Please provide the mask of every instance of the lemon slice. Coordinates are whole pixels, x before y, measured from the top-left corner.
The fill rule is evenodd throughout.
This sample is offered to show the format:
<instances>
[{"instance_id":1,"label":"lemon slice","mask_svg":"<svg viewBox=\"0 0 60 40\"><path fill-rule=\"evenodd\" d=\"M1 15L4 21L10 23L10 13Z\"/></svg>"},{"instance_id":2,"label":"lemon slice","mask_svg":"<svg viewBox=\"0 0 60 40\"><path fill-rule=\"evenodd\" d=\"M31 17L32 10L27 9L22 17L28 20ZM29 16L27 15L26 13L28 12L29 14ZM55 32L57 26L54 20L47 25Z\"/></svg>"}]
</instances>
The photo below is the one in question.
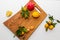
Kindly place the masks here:
<instances>
[{"instance_id":1,"label":"lemon slice","mask_svg":"<svg viewBox=\"0 0 60 40\"><path fill-rule=\"evenodd\" d=\"M12 11L7 11L6 14L7 18L8 17L12 15Z\"/></svg>"}]
</instances>

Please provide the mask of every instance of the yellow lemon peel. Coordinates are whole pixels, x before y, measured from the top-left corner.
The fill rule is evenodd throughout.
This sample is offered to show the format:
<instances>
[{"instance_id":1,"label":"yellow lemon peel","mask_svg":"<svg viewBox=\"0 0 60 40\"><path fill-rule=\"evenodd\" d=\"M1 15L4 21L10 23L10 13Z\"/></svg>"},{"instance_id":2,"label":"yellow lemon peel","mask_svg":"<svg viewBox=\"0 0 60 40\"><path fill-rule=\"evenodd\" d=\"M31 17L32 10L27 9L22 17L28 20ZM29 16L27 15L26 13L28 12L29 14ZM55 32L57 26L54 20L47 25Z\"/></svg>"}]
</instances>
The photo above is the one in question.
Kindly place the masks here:
<instances>
[{"instance_id":1,"label":"yellow lemon peel","mask_svg":"<svg viewBox=\"0 0 60 40\"><path fill-rule=\"evenodd\" d=\"M25 32L22 32L22 36L24 33Z\"/></svg>"},{"instance_id":2,"label":"yellow lemon peel","mask_svg":"<svg viewBox=\"0 0 60 40\"><path fill-rule=\"evenodd\" d=\"M50 25L49 28L51 30L55 27L52 25Z\"/></svg>"},{"instance_id":3,"label":"yellow lemon peel","mask_svg":"<svg viewBox=\"0 0 60 40\"><path fill-rule=\"evenodd\" d=\"M36 11L32 13L32 16L36 18L40 16L40 13Z\"/></svg>"},{"instance_id":4,"label":"yellow lemon peel","mask_svg":"<svg viewBox=\"0 0 60 40\"><path fill-rule=\"evenodd\" d=\"M12 15L12 11L7 11L6 14L7 18L8 17Z\"/></svg>"},{"instance_id":5,"label":"yellow lemon peel","mask_svg":"<svg viewBox=\"0 0 60 40\"><path fill-rule=\"evenodd\" d=\"M46 22L45 27L46 28L50 27L49 26Z\"/></svg>"}]
</instances>

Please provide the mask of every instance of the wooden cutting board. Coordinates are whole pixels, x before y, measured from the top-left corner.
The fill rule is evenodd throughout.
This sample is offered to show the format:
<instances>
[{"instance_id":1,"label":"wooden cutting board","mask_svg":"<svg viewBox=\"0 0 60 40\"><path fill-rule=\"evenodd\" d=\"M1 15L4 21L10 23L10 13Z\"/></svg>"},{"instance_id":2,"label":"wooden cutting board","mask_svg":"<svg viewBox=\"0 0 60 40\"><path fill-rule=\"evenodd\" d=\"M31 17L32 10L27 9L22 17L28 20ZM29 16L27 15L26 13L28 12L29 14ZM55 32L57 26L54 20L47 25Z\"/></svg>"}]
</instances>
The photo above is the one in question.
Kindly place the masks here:
<instances>
[{"instance_id":1,"label":"wooden cutting board","mask_svg":"<svg viewBox=\"0 0 60 40\"><path fill-rule=\"evenodd\" d=\"M22 39L27 40L28 40L28 39L35 30L41 23L45 18L47 15L40 7L40 6L36 4L36 2L32 0L33 1L29 0L34 3L36 8L40 11L40 17L38 18L33 18L32 16L32 12L35 11L37 11L35 8L33 11L30 11L29 10L30 15L28 19L26 19L22 18L21 14L21 10L16 13L16 14L6 21L5 20L4 25L8 28L15 34L16 30L17 32L18 26L18 25L22 25L26 27L24 28L29 28L30 26L34 26L34 29L32 30L20 37L17 37L21 40L24 40ZM25 6L26 8L26 5Z\"/></svg>"}]
</instances>

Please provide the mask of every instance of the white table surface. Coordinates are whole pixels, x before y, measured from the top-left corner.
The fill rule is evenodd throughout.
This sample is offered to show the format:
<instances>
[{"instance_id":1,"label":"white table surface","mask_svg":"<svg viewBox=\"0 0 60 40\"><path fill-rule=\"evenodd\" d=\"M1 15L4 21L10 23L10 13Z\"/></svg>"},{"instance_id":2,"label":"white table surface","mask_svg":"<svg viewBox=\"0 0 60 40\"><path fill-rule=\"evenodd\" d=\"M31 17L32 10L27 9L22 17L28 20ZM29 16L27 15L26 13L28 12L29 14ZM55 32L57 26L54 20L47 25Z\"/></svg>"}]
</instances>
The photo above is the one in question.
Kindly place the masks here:
<instances>
[{"instance_id":1,"label":"white table surface","mask_svg":"<svg viewBox=\"0 0 60 40\"><path fill-rule=\"evenodd\" d=\"M7 17L6 16L6 11L8 10L12 10L13 12L12 16L10 16L12 17L15 13L16 15L16 11L17 13L21 8L21 7L25 5L29 0L0 0L0 40L19 40L17 37L13 38L14 34L7 28L3 25L3 22L10 18L10 17ZM60 40L60 24L58 23L55 28L51 31L46 32L44 26L46 20L48 20L48 17L47 17L36 30L30 37L28 40ZM60 20L60 1L58 0L34 0L38 3L39 7L40 5L42 9L48 14L50 14L54 16L55 18Z\"/></svg>"}]
</instances>

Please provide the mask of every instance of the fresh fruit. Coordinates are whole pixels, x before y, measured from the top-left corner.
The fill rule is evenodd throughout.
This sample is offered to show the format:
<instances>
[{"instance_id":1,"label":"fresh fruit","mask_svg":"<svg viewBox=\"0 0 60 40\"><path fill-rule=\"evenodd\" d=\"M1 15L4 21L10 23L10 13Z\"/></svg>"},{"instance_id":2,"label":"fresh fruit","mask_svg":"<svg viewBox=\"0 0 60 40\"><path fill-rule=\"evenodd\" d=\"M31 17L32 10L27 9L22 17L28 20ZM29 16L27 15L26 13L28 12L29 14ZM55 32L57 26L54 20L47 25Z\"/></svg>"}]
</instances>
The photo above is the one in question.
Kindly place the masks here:
<instances>
[{"instance_id":1,"label":"fresh fruit","mask_svg":"<svg viewBox=\"0 0 60 40\"><path fill-rule=\"evenodd\" d=\"M26 11L28 9L25 7L23 7L23 10Z\"/></svg>"},{"instance_id":2,"label":"fresh fruit","mask_svg":"<svg viewBox=\"0 0 60 40\"><path fill-rule=\"evenodd\" d=\"M32 13L32 16L36 18L40 16L40 13L36 11Z\"/></svg>"},{"instance_id":3,"label":"fresh fruit","mask_svg":"<svg viewBox=\"0 0 60 40\"><path fill-rule=\"evenodd\" d=\"M52 25L50 25L49 28L51 30L55 27Z\"/></svg>"},{"instance_id":4,"label":"fresh fruit","mask_svg":"<svg viewBox=\"0 0 60 40\"><path fill-rule=\"evenodd\" d=\"M27 5L27 9L30 11L32 11L34 8L34 3L33 2L29 2Z\"/></svg>"},{"instance_id":5,"label":"fresh fruit","mask_svg":"<svg viewBox=\"0 0 60 40\"><path fill-rule=\"evenodd\" d=\"M49 30L53 30L54 27L55 29L56 24L59 23L60 23L60 20L55 19L54 17L49 14L49 18L48 16L49 20L50 21L46 21L47 24L45 24L45 28L47 32L49 28ZM53 21L57 21L57 23L55 22Z\"/></svg>"},{"instance_id":6,"label":"fresh fruit","mask_svg":"<svg viewBox=\"0 0 60 40\"><path fill-rule=\"evenodd\" d=\"M34 29L34 26L31 26L30 28L31 30Z\"/></svg>"},{"instance_id":7,"label":"fresh fruit","mask_svg":"<svg viewBox=\"0 0 60 40\"><path fill-rule=\"evenodd\" d=\"M31 29L27 29L28 33L30 30Z\"/></svg>"},{"instance_id":8,"label":"fresh fruit","mask_svg":"<svg viewBox=\"0 0 60 40\"><path fill-rule=\"evenodd\" d=\"M51 25L52 23L51 19L50 21L49 19L48 24Z\"/></svg>"},{"instance_id":9,"label":"fresh fruit","mask_svg":"<svg viewBox=\"0 0 60 40\"><path fill-rule=\"evenodd\" d=\"M23 26L19 26L18 30L16 31L16 35L19 37L28 32L26 28Z\"/></svg>"},{"instance_id":10,"label":"fresh fruit","mask_svg":"<svg viewBox=\"0 0 60 40\"><path fill-rule=\"evenodd\" d=\"M6 16L8 17L12 15L12 11L7 10L9 11L6 12Z\"/></svg>"},{"instance_id":11,"label":"fresh fruit","mask_svg":"<svg viewBox=\"0 0 60 40\"><path fill-rule=\"evenodd\" d=\"M50 27L49 26L46 22L45 27L46 28Z\"/></svg>"},{"instance_id":12,"label":"fresh fruit","mask_svg":"<svg viewBox=\"0 0 60 40\"><path fill-rule=\"evenodd\" d=\"M22 32L22 36L24 33L25 32Z\"/></svg>"}]
</instances>

